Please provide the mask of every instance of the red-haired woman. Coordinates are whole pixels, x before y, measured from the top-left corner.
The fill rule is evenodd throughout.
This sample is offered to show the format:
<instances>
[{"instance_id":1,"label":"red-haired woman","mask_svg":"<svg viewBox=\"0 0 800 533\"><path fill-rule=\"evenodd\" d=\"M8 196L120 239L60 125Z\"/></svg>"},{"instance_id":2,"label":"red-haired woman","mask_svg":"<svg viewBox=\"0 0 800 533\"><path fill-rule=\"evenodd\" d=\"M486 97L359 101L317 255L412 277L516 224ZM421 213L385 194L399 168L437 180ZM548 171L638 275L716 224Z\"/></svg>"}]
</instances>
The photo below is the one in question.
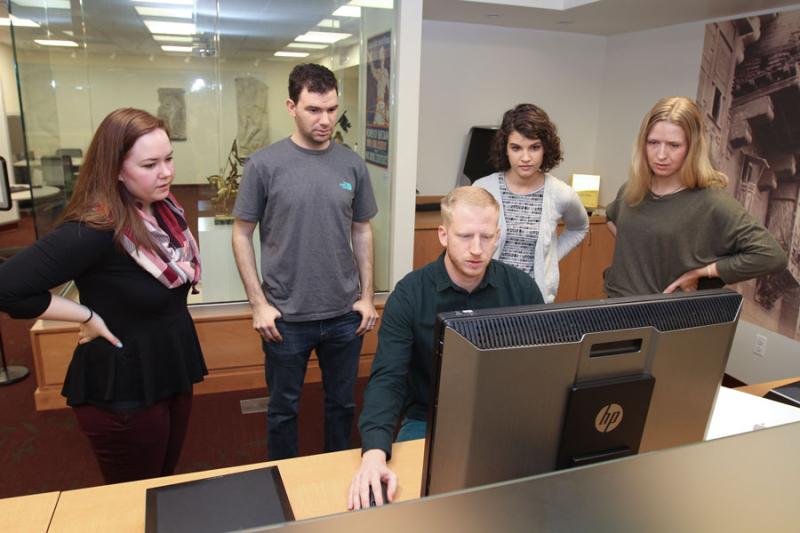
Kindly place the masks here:
<instances>
[{"instance_id":1,"label":"red-haired woman","mask_svg":"<svg viewBox=\"0 0 800 533\"><path fill-rule=\"evenodd\" d=\"M207 370L186 301L188 292L200 279L199 249L184 219L183 211L169 191L174 175L172 147L164 122L144 111L128 108L115 110L103 120L91 141L72 197L57 228L0 267L0 309L17 318L39 318L79 323L79 340L68 369L62 392L91 443L106 484L171 474L175 468L186 432L191 408L193 384L202 380ZM80 303L50 293L50 289L73 279L79 291Z\"/></svg>"}]
</instances>

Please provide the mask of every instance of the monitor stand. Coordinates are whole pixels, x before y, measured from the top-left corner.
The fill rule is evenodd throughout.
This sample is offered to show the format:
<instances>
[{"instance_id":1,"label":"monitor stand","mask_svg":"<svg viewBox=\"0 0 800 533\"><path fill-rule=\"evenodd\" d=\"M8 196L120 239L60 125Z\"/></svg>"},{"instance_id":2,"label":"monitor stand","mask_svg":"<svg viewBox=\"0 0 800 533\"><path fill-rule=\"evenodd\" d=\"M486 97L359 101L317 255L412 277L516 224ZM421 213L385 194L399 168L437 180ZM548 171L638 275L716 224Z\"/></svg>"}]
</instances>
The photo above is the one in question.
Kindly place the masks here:
<instances>
[{"instance_id":1,"label":"monitor stand","mask_svg":"<svg viewBox=\"0 0 800 533\"><path fill-rule=\"evenodd\" d=\"M647 373L619 378L598 380L579 383L571 387L558 454L556 469L570 468L631 455L638 453L656 379Z\"/></svg>"}]
</instances>

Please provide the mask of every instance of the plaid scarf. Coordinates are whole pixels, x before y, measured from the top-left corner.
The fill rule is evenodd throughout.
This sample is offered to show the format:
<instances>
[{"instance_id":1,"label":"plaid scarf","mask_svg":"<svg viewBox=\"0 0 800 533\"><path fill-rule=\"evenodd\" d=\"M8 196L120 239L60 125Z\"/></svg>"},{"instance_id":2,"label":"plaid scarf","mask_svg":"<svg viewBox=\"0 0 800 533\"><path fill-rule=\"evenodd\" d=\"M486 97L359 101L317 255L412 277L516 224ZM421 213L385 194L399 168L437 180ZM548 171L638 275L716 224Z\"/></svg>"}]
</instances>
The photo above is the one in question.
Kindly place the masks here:
<instances>
[{"instance_id":1,"label":"plaid scarf","mask_svg":"<svg viewBox=\"0 0 800 533\"><path fill-rule=\"evenodd\" d=\"M124 231L121 243L126 252L146 271L168 288L175 288L191 282L193 293L197 293L195 286L200 280L201 271L199 250L197 244L188 227L183 215L184 211L171 193L165 200L152 204L152 216L139 209L137 209L156 246L155 250L143 247L137 247L129 230Z\"/></svg>"}]
</instances>

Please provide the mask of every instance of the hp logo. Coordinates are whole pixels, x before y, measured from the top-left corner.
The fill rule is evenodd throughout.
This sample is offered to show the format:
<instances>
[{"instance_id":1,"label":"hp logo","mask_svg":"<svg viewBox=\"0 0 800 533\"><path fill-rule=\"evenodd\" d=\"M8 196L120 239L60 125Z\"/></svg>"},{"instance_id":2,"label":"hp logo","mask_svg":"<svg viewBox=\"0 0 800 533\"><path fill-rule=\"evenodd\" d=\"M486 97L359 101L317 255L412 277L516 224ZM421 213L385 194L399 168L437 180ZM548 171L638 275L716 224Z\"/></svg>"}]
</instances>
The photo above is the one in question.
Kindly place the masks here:
<instances>
[{"instance_id":1,"label":"hp logo","mask_svg":"<svg viewBox=\"0 0 800 533\"><path fill-rule=\"evenodd\" d=\"M595 421L595 429L601 433L607 433L612 431L618 427L623 418L623 408L618 404L612 403L602 407L596 416Z\"/></svg>"}]
</instances>

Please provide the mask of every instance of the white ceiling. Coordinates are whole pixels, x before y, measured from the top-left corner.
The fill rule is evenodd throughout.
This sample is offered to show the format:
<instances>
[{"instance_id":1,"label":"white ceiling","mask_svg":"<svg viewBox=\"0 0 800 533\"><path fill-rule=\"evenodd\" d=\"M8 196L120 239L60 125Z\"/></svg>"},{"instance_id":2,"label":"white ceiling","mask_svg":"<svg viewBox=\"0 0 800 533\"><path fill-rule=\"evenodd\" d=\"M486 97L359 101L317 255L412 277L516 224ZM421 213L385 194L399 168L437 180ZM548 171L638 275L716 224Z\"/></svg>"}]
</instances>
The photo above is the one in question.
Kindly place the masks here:
<instances>
[{"instance_id":1,"label":"white ceiling","mask_svg":"<svg viewBox=\"0 0 800 533\"><path fill-rule=\"evenodd\" d=\"M695 21L724 18L750 12L767 11L794 5L800 8L797 0L601 0L568 9L546 9L538 7L524 7L520 5L549 5L560 6L581 4L573 0L488 0L481 2L470 0L424 0L423 19L494 25L500 26L604 35L632 32Z\"/></svg>"},{"instance_id":2,"label":"white ceiling","mask_svg":"<svg viewBox=\"0 0 800 533\"><path fill-rule=\"evenodd\" d=\"M424 0L423 17L428 20L449 21L534 29L605 35L638 31L688 22L729 17L751 12L769 11L790 6L800 7L797 0L598 0L587 3L582 0ZM214 44L215 33L219 33L218 52L223 58L267 58L299 34L308 30L347 0L219 0L195 0L195 22L199 28L198 42ZM89 53L122 53L138 55L159 55L161 46L151 38L130 0L83 0L72 2L73 10L31 8L14 5L14 14L32 19L42 24L41 29L17 28L15 38L19 49L42 48L32 42L34 38L42 38L49 32L53 38L70 38L62 32L73 32ZM350 32L358 33L358 19L343 20ZM0 27L0 42L10 43L8 29ZM6 9L6 1L0 0L0 17ZM350 45L358 41L354 38L339 45ZM533 7L549 5L562 9Z\"/></svg>"},{"instance_id":3,"label":"white ceiling","mask_svg":"<svg viewBox=\"0 0 800 533\"><path fill-rule=\"evenodd\" d=\"M298 35L311 30L320 30L316 26L322 19L331 17L331 13L346 0L194 0L193 20L160 18L165 21L194 22L198 32L195 36L195 55L201 49L208 49L222 57L242 59L271 58L274 52L282 49ZM139 4L126 0L72 0L70 9L46 9L19 4L11 0L11 11L16 16L32 20L40 24L39 28L14 28L14 35L17 48L25 50L45 50L33 39L72 39L85 46L86 52L92 54L123 54L148 56L162 54L160 44L175 44L156 42L144 25L143 19L134 9L135 5L166 7L148 3ZM347 46L358 43L359 18L340 18L342 29L334 30L354 34L350 39L338 42L337 46ZM49 0L42 0L45 6Z\"/></svg>"}]
</instances>

